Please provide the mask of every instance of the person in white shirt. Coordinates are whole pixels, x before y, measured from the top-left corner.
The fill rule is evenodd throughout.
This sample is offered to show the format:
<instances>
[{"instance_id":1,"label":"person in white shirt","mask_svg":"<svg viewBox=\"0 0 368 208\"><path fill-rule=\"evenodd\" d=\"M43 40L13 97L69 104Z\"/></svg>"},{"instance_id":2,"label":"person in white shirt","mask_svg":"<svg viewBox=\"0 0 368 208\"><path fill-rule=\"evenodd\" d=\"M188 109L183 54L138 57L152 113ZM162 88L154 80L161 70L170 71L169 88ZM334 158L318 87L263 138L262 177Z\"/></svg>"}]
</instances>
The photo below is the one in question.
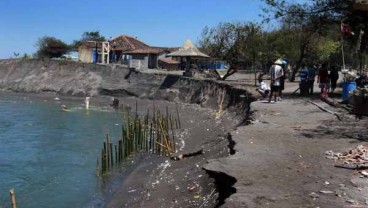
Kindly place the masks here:
<instances>
[{"instance_id":1,"label":"person in white shirt","mask_svg":"<svg viewBox=\"0 0 368 208\"><path fill-rule=\"evenodd\" d=\"M258 88L255 90L261 94L263 98L266 98L268 95L270 91L270 87L264 82L262 78L259 78L259 88Z\"/></svg>"},{"instance_id":2,"label":"person in white shirt","mask_svg":"<svg viewBox=\"0 0 368 208\"><path fill-rule=\"evenodd\" d=\"M272 65L270 69L271 83L271 90L268 103L269 102L271 102L272 96L274 96L274 100L276 103L279 96L280 85L281 85L280 79L284 74L283 70L281 66L282 65L282 61L279 59Z\"/></svg>"}]
</instances>

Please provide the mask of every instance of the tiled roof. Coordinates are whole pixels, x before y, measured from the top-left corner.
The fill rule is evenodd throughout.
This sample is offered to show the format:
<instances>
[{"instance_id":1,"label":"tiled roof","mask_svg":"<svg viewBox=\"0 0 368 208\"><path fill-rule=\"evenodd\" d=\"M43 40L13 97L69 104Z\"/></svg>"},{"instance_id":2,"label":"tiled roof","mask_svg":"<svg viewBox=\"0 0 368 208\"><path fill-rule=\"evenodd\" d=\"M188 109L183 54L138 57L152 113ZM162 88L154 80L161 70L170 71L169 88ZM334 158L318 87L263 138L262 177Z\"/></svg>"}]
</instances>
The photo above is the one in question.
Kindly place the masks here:
<instances>
[{"instance_id":1,"label":"tiled roof","mask_svg":"<svg viewBox=\"0 0 368 208\"><path fill-rule=\"evenodd\" d=\"M178 64L181 62L177 61L173 60L174 59L166 58L161 58L158 60L168 64Z\"/></svg>"},{"instance_id":2,"label":"tiled roof","mask_svg":"<svg viewBox=\"0 0 368 208\"><path fill-rule=\"evenodd\" d=\"M121 35L112 39L110 42L111 50L118 50L124 52L122 53L131 54L148 54L146 53L154 54L158 54L164 51L172 52L173 51L178 49L179 48L174 48L156 47L152 47L141 41L136 38L126 35Z\"/></svg>"},{"instance_id":3,"label":"tiled roof","mask_svg":"<svg viewBox=\"0 0 368 208\"><path fill-rule=\"evenodd\" d=\"M135 50L144 49L150 48L150 46L141 41L136 38L130 36L124 35L122 35L115 38L114 38L110 41L111 49L112 50L131 51Z\"/></svg>"}]
</instances>

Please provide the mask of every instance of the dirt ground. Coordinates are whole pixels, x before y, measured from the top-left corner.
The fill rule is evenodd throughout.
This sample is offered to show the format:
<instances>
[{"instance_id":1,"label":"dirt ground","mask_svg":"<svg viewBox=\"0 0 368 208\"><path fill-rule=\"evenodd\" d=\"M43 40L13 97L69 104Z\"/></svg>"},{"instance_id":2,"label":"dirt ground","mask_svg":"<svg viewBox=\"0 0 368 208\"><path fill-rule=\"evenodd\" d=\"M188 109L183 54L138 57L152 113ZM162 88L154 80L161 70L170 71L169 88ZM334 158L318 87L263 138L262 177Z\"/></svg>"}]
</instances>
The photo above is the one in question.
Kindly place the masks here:
<instances>
[{"instance_id":1,"label":"dirt ground","mask_svg":"<svg viewBox=\"0 0 368 208\"><path fill-rule=\"evenodd\" d=\"M368 138L368 119L356 120L354 116L346 114L345 110L332 108L318 98L318 90L313 97L304 98L292 93L298 88L297 83L286 83L285 94L282 102L270 103L260 100L252 103L251 108L253 112L254 124L240 127L231 133L235 142L236 154L225 158L211 160L203 167L215 171L221 171L235 178L237 182L232 186L236 189L234 194L227 198L223 207L335 207L368 207L368 179L362 177L358 171L334 167L334 160L326 159L325 152L329 150L336 152L346 152L360 144L365 144ZM330 110L345 115L342 121L338 120L336 116L323 111L311 102ZM338 94L335 99L339 100Z\"/></svg>"},{"instance_id":2,"label":"dirt ground","mask_svg":"<svg viewBox=\"0 0 368 208\"><path fill-rule=\"evenodd\" d=\"M190 146L186 146L180 151L184 153L203 148L205 154L178 161L172 161L165 158L149 155L135 158L137 166L121 175L123 183L113 191L107 201L107 207L261 207L368 207L368 179L363 177L357 170L342 169L334 166L335 161L326 158L325 151L345 152L368 140L368 119L356 120L354 116L348 115L345 110L334 108L319 100L316 82L314 95L306 98L300 97L295 91L298 87L298 83L287 83L282 102L270 103L261 100L251 103L253 121L251 125L236 127L237 121L231 120L231 115L225 115L216 120L210 111L189 105L180 109L186 128L180 134ZM224 82L232 85L249 90L257 97L255 90L253 75L240 74ZM230 154L228 146L227 131L235 142L235 154ZM343 115L343 120L339 121L336 116L322 110L311 102L325 108ZM338 102L341 96L337 94L335 98Z\"/></svg>"}]
</instances>

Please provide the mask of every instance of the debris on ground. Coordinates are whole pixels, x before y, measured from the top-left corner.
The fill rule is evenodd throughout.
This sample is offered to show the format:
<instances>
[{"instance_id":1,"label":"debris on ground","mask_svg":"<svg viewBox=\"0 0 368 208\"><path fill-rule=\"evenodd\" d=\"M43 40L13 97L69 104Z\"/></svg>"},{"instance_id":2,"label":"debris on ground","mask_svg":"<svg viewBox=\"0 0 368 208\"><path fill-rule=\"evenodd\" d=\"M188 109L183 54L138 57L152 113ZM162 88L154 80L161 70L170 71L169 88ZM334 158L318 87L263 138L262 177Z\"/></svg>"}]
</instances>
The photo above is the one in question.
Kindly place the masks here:
<instances>
[{"instance_id":1,"label":"debris on ground","mask_svg":"<svg viewBox=\"0 0 368 208\"><path fill-rule=\"evenodd\" d=\"M358 145L357 147L352 149L345 153L334 152L331 150L325 152L326 158L329 159L334 159L336 163L335 166L336 167L351 169L367 169L368 167L368 145ZM368 176L368 172L363 171L365 172L361 172L362 175L367 176Z\"/></svg>"},{"instance_id":2,"label":"debris on ground","mask_svg":"<svg viewBox=\"0 0 368 208\"><path fill-rule=\"evenodd\" d=\"M191 157L203 154L203 149L200 150L192 153L185 154L181 154L177 156L173 156L169 159L174 160L181 160L187 157Z\"/></svg>"}]
</instances>

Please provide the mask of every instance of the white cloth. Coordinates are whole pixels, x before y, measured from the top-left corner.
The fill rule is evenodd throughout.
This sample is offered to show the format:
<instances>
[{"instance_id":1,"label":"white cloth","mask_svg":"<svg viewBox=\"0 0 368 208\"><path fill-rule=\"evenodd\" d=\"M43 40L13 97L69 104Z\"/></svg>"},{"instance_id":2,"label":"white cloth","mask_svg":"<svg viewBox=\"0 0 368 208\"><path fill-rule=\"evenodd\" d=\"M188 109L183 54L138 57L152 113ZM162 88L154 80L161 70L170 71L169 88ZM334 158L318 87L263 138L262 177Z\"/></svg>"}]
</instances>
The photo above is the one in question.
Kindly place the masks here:
<instances>
[{"instance_id":1,"label":"white cloth","mask_svg":"<svg viewBox=\"0 0 368 208\"><path fill-rule=\"evenodd\" d=\"M264 91L269 90L270 90L270 88L263 80L260 84L260 85L259 89Z\"/></svg>"},{"instance_id":2,"label":"white cloth","mask_svg":"<svg viewBox=\"0 0 368 208\"><path fill-rule=\"evenodd\" d=\"M277 65L272 65L270 69L270 73L271 77L272 80L278 77L280 78L283 74L283 70L281 66ZM276 79L278 80L274 80L272 83L273 86L280 86L280 79Z\"/></svg>"}]
</instances>

